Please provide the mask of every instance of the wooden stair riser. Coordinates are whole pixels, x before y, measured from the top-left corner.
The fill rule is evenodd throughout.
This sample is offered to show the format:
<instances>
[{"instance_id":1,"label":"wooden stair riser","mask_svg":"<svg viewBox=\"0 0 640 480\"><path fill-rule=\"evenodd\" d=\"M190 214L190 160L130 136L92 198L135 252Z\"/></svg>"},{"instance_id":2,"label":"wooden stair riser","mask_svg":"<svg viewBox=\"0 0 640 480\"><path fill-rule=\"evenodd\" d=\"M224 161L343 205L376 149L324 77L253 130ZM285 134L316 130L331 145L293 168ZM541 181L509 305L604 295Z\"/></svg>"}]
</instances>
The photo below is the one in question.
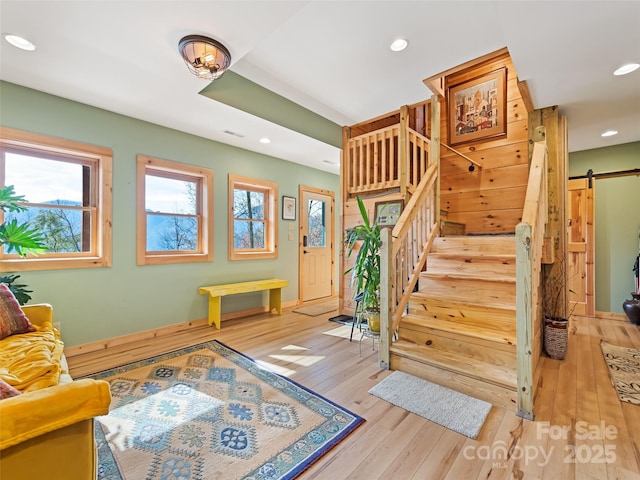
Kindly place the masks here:
<instances>
[{"instance_id":1,"label":"wooden stair riser","mask_svg":"<svg viewBox=\"0 0 640 480\"><path fill-rule=\"evenodd\" d=\"M400 356L402 356L445 369L459 374L502 387L515 390L517 382L516 370L509 366L497 365L490 363L484 362L476 358L468 357L463 355L458 352L452 352L434 349L430 348L410 342L399 340L393 344L391 351Z\"/></svg>"},{"instance_id":2,"label":"wooden stair riser","mask_svg":"<svg viewBox=\"0 0 640 480\"><path fill-rule=\"evenodd\" d=\"M413 330L400 327L399 332L399 340L407 341L424 346L428 349L450 352L491 364L516 369L516 354L514 345L499 343L458 333L427 328L420 330Z\"/></svg>"},{"instance_id":3,"label":"wooden stair riser","mask_svg":"<svg viewBox=\"0 0 640 480\"><path fill-rule=\"evenodd\" d=\"M401 321L397 340L391 347L391 368L403 371L512 410L516 403L517 378L515 308L515 236L490 237L439 237L434 243L432 251L428 256L426 271L420 275L419 292L412 293L407 314Z\"/></svg>"},{"instance_id":4,"label":"wooden stair riser","mask_svg":"<svg viewBox=\"0 0 640 480\"><path fill-rule=\"evenodd\" d=\"M489 306L455 303L440 298L436 299L422 295L415 294L410 298L408 313L416 317L423 317L427 319L434 319L482 328L489 327L494 330L515 334L516 324L515 309L498 308Z\"/></svg>"},{"instance_id":5,"label":"wooden stair riser","mask_svg":"<svg viewBox=\"0 0 640 480\"><path fill-rule=\"evenodd\" d=\"M515 256L511 255L492 255L486 256L466 254L454 255L455 254L432 253L427 256L427 272L439 274L460 274L481 277L511 277L515 278Z\"/></svg>"},{"instance_id":6,"label":"wooden stair riser","mask_svg":"<svg viewBox=\"0 0 640 480\"><path fill-rule=\"evenodd\" d=\"M515 389L509 389L469 377L463 375L443 368L395 354L392 351L390 361L392 370L399 370L426 380L439 385L455 390L473 397L487 401L498 407L501 407L511 411L516 407L516 393Z\"/></svg>"},{"instance_id":7,"label":"wooden stair riser","mask_svg":"<svg viewBox=\"0 0 640 480\"><path fill-rule=\"evenodd\" d=\"M436 275L431 275L427 273L420 276L419 284L420 292L426 292L431 297L445 299L457 302L464 301L465 303L509 308L515 306L515 278L511 281L504 281L479 278L468 278L446 275L442 276Z\"/></svg>"},{"instance_id":8,"label":"wooden stair riser","mask_svg":"<svg viewBox=\"0 0 640 480\"><path fill-rule=\"evenodd\" d=\"M481 254L488 255L515 255L515 236L461 236L459 237L453 236L451 237L439 237L434 241L431 252L436 253L451 253L460 254L469 253L477 255Z\"/></svg>"}]
</instances>

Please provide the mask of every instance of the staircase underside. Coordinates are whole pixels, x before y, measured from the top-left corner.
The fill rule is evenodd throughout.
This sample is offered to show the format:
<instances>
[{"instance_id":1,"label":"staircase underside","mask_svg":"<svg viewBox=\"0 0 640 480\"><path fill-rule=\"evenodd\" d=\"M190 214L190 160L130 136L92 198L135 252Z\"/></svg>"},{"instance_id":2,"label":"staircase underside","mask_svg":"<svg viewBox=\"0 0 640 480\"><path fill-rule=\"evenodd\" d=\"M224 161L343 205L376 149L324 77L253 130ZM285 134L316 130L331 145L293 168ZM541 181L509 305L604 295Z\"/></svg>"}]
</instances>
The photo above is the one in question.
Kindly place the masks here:
<instances>
[{"instance_id":1,"label":"staircase underside","mask_svg":"<svg viewBox=\"0 0 640 480\"><path fill-rule=\"evenodd\" d=\"M401 321L397 340L391 345L391 369L403 371L435 383L510 409L516 407L517 372L516 367L515 292L515 238L511 236L492 236L488 237L442 237L437 239L427 260L427 271L422 273L419 283L419 291L412 295L407 313Z\"/></svg>"}]
</instances>

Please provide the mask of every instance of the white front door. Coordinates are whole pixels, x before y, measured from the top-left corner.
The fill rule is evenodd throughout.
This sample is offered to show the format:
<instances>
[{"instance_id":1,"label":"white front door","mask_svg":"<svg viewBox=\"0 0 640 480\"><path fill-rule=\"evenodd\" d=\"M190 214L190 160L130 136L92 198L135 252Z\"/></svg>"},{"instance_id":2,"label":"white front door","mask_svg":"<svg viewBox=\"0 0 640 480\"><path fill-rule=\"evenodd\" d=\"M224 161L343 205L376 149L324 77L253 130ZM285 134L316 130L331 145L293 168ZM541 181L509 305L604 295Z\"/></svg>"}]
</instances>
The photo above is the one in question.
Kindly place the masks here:
<instances>
[{"instance_id":1,"label":"white front door","mask_svg":"<svg viewBox=\"0 0 640 480\"><path fill-rule=\"evenodd\" d=\"M302 267L300 273L300 298L304 301L308 301L331 296L332 292L333 251L334 199L334 193L330 191L300 186L300 196L301 200L300 209L300 263Z\"/></svg>"}]
</instances>

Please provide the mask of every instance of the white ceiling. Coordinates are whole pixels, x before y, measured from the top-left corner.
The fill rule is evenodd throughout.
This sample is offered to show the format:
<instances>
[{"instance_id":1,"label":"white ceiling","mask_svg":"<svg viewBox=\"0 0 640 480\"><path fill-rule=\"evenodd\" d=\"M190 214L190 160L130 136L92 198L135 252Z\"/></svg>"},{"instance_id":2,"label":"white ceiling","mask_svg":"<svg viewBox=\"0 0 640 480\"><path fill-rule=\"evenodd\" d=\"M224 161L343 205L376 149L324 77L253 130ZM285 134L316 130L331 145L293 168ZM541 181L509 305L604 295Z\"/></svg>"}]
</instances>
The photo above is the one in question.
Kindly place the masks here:
<instances>
[{"instance_id":1,"label":"white ceiling","mask_svg":"<svg viewBox=\"0 0 640 480\"><path fill-rule=\"evenodd\" d=\"M613 70L628 62L640 63L640 1L321 1L81 1L0 1L0 32L22 35L38 46L36 52L24 52L0 41L0 79L193 134L338 174L339 150L328 145L197 94L208 84L190 74L176 50L179 39L188 34L203 34L221 41L232 52L231 70L339 124L350 125L431 97L421 80L503 47L508 47L520 80L526 80L536 109L556 105L568 119L570 152L640 140L640 70L624 77L613 77ZM409 47L401 53L390 52L389 45L397 36L409 39ZM599 134L608 128L620 131L617 136L602 139ZM273 140L266 146L257 140L266 136ZM240 133L244 138L228 135L224 130Z\"/></svg>"}]
</instances>

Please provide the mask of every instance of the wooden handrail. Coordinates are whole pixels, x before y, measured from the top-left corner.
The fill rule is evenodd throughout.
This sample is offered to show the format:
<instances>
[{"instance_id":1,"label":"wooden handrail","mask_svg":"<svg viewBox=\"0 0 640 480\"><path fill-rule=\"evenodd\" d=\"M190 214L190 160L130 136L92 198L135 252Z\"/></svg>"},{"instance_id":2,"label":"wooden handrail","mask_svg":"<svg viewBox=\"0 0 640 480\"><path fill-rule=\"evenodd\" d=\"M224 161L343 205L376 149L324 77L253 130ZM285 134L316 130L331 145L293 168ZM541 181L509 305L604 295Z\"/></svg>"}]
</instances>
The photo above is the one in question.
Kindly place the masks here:
<instances>
[{"instance_id":1,"label":"wooden handrail","mask_svg":"<svg viewBox=\"0 0 640 480\"><path fill-rule=\"evenodd\" d=\"M534 355L542 335L542 308L539 296L541 281L541 268L545 230L545 226L548 221L547 188L547 151L545 142L536 142L534 147L523 211L522 220L516 227L516 344L517 366L517 415L532 420L534 419L534 394L533 383L535 371Z\"/></svg>"},{"instance_id":2,"label":"wooden handrail","mask_svg":"<svg viewBox=\"0 0 640 480\"><path fill-rule=\"evenodd\" d=\"M440 144L446 148L460 156L468 161L472 164L478 166L479 168L483 168L484 166L480 163L474 160L460 152L456 150L450 146L446 144L441 142Z\"/></svg>"},{"instance_id":3,"label":"wooden handrail","mask_svg":"<svg viewBox=\"0 0 640 480\"><path fill-rule=\"evenodd\" d=\"M388 368L390 363L390 347L393 336L398 327L414 287L425 264L428 252L439 231L439 225L436 204L436 188L439 170L438 161L430 165L400 217L393 230L382 229L381 266L381 313L380 364L383 368Z\"/></svg>"}]
</instances>

